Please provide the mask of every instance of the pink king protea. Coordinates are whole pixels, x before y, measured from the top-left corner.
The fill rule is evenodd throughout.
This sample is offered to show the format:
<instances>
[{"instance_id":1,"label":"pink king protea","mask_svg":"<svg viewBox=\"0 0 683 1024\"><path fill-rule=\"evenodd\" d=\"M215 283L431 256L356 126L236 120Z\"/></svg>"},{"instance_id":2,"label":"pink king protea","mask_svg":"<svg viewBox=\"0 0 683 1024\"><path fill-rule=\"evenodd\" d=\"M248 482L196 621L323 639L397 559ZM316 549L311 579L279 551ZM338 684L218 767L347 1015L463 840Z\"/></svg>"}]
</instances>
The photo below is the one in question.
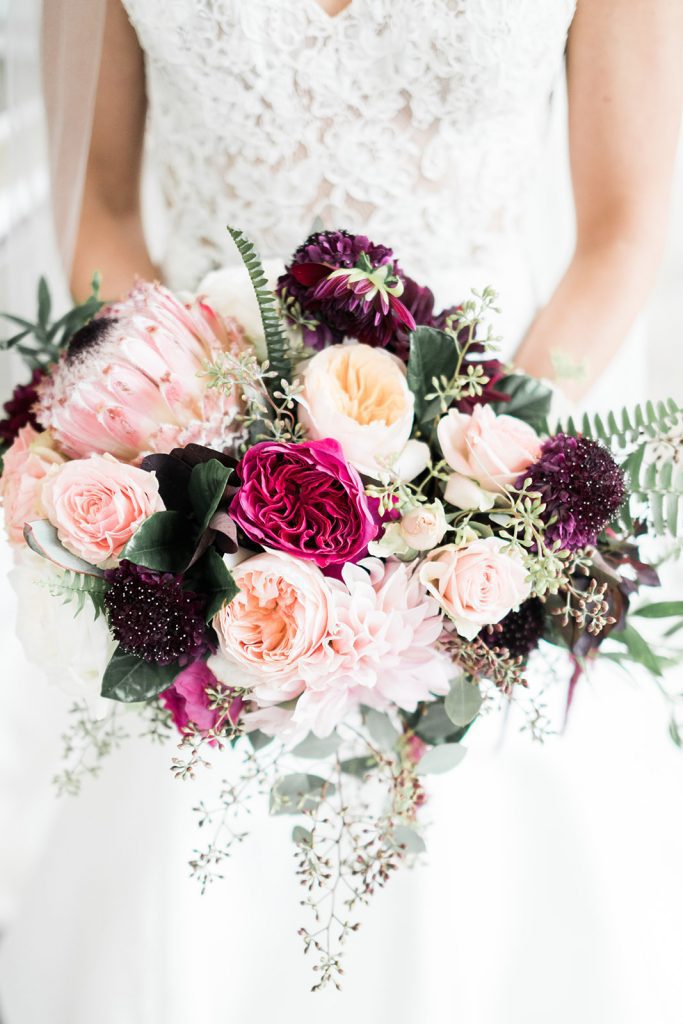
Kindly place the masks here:
<instances>
[{"instance_id":1,"label":"pink king protea","mask_svg":"<svg viewBox=\"0 0 683 1024\"><path fill-rule=\"evenodd\" d=\"M183 306L170 292L158 284L138 283L125 300L111 306L74 336L65 355L39 388L38 416L66 455L76 458L106 451L125 462L137 462L148 452L166 452L194 441L220 450L230 447L238 434L241 399L237 390L208 389L204 370L222 352L239 353L247 344L238 322L220 316L202 301Z\"/></svg>"}]
</instances>

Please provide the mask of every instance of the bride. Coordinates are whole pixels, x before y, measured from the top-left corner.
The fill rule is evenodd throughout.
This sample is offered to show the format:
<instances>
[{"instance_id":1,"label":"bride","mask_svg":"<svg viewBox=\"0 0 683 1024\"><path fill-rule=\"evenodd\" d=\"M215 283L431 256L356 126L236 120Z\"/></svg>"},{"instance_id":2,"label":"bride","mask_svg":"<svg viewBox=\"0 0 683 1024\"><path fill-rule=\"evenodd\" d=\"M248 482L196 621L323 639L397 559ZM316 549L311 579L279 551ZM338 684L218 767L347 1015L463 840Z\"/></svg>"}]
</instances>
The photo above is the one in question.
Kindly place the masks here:
<instances>
[{"instance_id":1,"label":"bride","mask_svg":"<svg viewBox=\"0 0 683 1024\"><path fill-rule=\"evenodd\" d=\"M637 332L624 344L648 293L664 234L683 83L683 7L675 0L269 0L106 0L101 62L71 270L73 295L86 295L94 267L101 270L105 295L119 296L139 274L191 291L208 271L236 260L224 225L237 225L256 242L263 256L287 257L318 219L392 246L408 274L434 286L443 305L460 300L473 285L492 284L500 292L505 353L520 369L555 380L572 402L625 404L642 396L644 356ZM374 902L348 954L348 982L343 992L306 996L307 968L296 939L298 900L283 822L254 820L252 837L225 867L225 879L201 898L184 865L195 844L193 807L208 781L182 787L168 773L169 750L130 741L80 797L53 808L49 831L0 951L0 996L9 1024L157 1024L281 1021L457 1021L462 1024L674 1023L681 1000L681 838L664 812L680 791L681 769L649 696L606 674L580 693L567 734L538 752L508 733L499 752L490 722L473 729L464 766L436 786L424 817L433 819L427 864L393 882ZM165 237L155 266L144 239L140 193L143 144L148 145L156 190L165 200ZM553 123L568 138L577 229L566 267L564 166L550 161ZM55 39L67 17L94 15L73 0L53 0L45 9L46 40ZM566 63L568 126L558 120L557 96Z\"/></svg>"}]
</instances>

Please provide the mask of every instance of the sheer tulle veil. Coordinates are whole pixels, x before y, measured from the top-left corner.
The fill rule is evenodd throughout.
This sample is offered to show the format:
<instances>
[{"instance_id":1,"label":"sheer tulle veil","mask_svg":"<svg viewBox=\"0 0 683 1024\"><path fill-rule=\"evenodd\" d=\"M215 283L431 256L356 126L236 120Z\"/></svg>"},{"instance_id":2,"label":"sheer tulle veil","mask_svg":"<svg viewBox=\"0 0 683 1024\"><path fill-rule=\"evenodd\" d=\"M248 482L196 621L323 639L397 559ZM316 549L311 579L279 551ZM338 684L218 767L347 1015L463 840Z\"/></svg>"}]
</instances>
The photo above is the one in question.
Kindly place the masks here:
<instances>
[{"instance_id":1,"label":"sheer tulle veil","mask_svg":"<svg viewBox=\"0 0 683 1024\"><path fill-rule=\"evenodd\" d=\"M31 311L35 276L44 272L56 292L65 292L65 268L69 268L76 238L93 115L107 0L9 0L7 31L7 90L10 140L8 166L8 225L2 262L2 291L14 311Z\"/></svg>"}]
</instances>

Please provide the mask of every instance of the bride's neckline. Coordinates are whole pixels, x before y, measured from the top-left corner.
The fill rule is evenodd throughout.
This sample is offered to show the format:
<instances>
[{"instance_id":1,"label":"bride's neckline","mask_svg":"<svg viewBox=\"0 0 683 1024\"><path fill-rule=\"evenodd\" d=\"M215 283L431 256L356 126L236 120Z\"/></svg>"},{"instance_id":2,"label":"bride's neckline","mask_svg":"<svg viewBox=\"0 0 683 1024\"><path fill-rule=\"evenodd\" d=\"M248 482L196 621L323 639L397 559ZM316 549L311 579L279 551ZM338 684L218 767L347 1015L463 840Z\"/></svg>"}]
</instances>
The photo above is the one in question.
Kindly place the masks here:
<instances>
[{"instance_id":1,"label":"bride's neckline","mask_svg":"<svg viewBox=\"0 0 683 1024\"><path fill-rule=\"evenodd\" d=\"M348 0L345 6L335 13L331 13L327 11L320 0L307 0L308 3L315 8L323 19L329 22L333 22L341 18L347 14L358 0Z\"/></svg>"}]
</instances>

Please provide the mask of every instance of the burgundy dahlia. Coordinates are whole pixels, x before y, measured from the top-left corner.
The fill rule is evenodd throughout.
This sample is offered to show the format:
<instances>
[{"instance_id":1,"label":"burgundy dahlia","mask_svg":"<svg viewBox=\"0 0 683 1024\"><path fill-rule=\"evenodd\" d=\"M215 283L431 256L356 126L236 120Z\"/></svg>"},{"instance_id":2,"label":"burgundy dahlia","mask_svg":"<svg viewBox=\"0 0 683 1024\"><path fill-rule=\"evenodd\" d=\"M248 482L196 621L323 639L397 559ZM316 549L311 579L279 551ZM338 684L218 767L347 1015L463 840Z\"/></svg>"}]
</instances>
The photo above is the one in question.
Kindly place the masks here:
<instances>
[{"instance_id":1,"label":"burgundy dahlia","mask_svg":"<svg viewBox=\"0 0 683 1024\"><path fill-rule=\"evenodd\" d=\"M525 479L531 478L530 491L539 492L546 507L543 517L547 523L546 537L549 543L560 541L560 547L566 550L574 550L596 543L598 535L617 513L625 497L625 477L609 452L603 445L592 439L560 433L544 442L539 458L516 482L516 488L522 487Z\"/></svg>"},{"instance_id":2,"label":"burgundy dahlia","mask_svg":"<svg viewBox=\"0 0 683 1024\"><path fill-rule=\"evenodd\" d=\"M349 337L371 345L386 347L402 327L415 328L415 320L400 298L404 289L404 277L393 257L392 250L382 245L375 245L365 236L351 234L345 231L325 231L312 234L295 252L290 263L278 281L277 292L284 310L291 323L301 327L305 343L318 350Z\"/></svg>"},{"instance_id":3,"label":"burgundy dahlia","mask_svg":"<svg viewBox=\"0 0 683 1024\"><path fill-rule=\"evenodd\" d=\"M118 567L104 572L109 588L104 597L109 625L122 650L154 664L167 665L175 662L186 665L201 658L214 648L205 621L205 599L197 594L183 589L181 576L170 573L159 573L123 559Z\"/></svg>"},{"instance_id":4,"label":"burgundy dahlia","mask_svg":"<svg viewBox=\"0 0 683 1024\"><path fill-rule=\"evenodd\" d=\"M419 285L414 279L405 276L403 280L404 288L401 300L411 315L416 325L421 326L436 326L436 320L434 312L435 300L433 293L428 287ZM406 325L398 325L394 335L386 347L397 356L407 362L409 357L411 328Z\"/></svg>"},{"instance_id":5,"label":"burgundy dahlia","mask_svg":"<svg viewBox=\"0 0 683 1024\"><path fill-rule=\"evenodd\" d=\"M526 658L537 646L544 633L545 615L542 602L537 598L531 598L523 603L518 609L510 612L496 626L486 626L479 635L489 647L500 649L506 649L513 658Z\"/></svg>"},{"instance_id":6,"label":"burgundy dahlia","mask_svg":"<svg viewBox=\"0 0 683 1024\"><path fill-rule=\"evenodd\" d=\"M35 369L29 382L24 385L19 385L15 388L11 397L3 406L6 415L0 422L0 443L8 446L12 444L19 432L24 426L29 425L40 431L42 428L33 411L34 406L38 398L38 386L44 375L44 371Z\"/></svg>"}]
</instances>

